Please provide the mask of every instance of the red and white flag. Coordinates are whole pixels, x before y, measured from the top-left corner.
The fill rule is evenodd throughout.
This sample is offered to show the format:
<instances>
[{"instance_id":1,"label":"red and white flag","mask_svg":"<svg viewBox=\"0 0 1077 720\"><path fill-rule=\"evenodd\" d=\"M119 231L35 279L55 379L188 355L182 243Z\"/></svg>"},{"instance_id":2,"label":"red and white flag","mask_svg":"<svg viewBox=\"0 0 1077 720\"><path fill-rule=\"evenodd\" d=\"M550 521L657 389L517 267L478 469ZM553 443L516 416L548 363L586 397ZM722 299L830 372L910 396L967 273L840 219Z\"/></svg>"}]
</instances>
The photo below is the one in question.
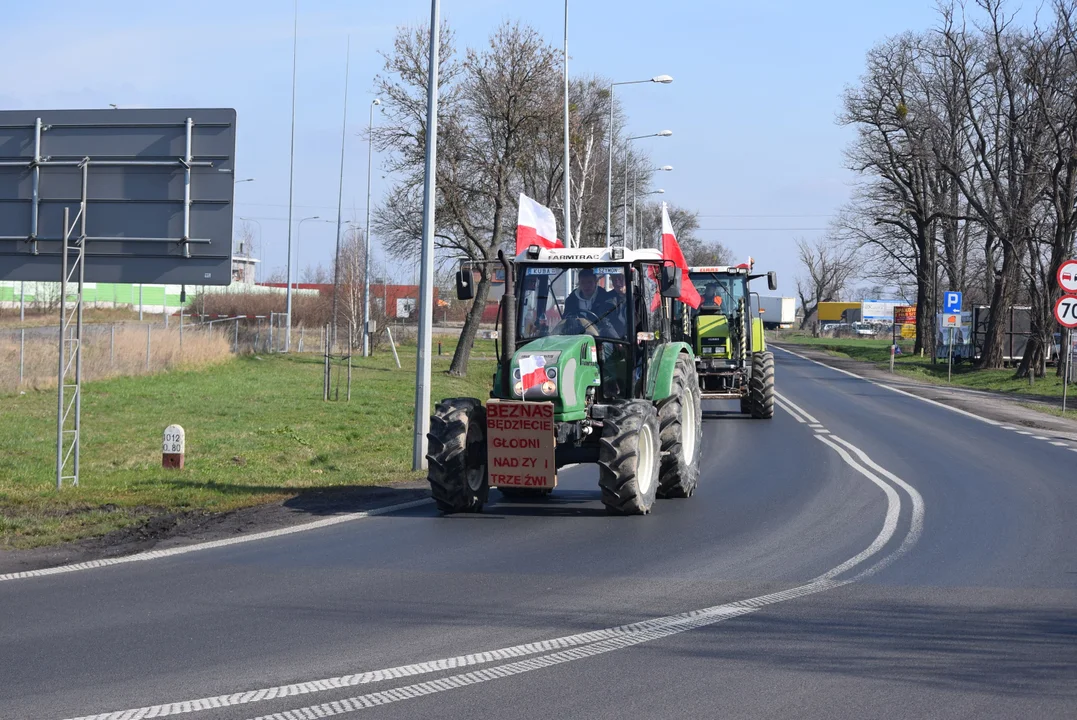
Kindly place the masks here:
<instances>
[{"instance_id":1,"label":"red and white flag","mask_svg":"<svg viewBox=\"0 0 1077 720\"><path fill-rule=\"evenodd\" d=\"M536 245L548 249L565 247L557 237L555 214L550 209L521 193L519 199L519 208L516 241L516 255L526 251L529 246Z\"/></svg>"},{"instance_id":2,"label":"red and white flag","mask_svg":"<svg viewBox=\"0 0 1077 720\"><path fill-rule=\"evenodd\" d=\"M546 361L544 356L540 355L524 356L520 360L520 366L522 389L521 395L531 388L541 386L547 379L545 368Z\"/></svg>"},{"instance_id":3,"label":"red and white flag","mask_svg":"<svg viewBox=\"0 0 1077 720\"><path fill-rule=\"evenodd\" d=\"M670 261L682 270L682 291L678 299L693 308L698 308L703 300L690 280L688 266L675 236L666 206L662 204L662 251L664 259Z\"/></svg>"}]
</instances>

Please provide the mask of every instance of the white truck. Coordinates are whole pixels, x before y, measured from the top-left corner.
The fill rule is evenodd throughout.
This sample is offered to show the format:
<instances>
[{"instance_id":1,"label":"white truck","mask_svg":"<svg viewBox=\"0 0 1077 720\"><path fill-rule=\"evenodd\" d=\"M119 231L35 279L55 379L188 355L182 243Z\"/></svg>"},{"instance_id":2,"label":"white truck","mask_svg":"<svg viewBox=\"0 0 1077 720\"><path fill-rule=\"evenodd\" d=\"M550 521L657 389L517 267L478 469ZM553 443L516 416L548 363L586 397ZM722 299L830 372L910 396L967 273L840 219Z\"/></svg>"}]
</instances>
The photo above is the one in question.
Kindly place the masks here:
<instances>
[{"instance_id":1,"label":"white truck","mask_svg":"<svg viewBox=\"0 0 1077 720\"><path fill-rule=\"evenodd\" d=\"M767 296L758 296L758 307L754 309L759 313L765 329L792 328L795 322L795 298L789 297ZM753 297L753 307L757 304Z\"/></svg>"}]
</instances>

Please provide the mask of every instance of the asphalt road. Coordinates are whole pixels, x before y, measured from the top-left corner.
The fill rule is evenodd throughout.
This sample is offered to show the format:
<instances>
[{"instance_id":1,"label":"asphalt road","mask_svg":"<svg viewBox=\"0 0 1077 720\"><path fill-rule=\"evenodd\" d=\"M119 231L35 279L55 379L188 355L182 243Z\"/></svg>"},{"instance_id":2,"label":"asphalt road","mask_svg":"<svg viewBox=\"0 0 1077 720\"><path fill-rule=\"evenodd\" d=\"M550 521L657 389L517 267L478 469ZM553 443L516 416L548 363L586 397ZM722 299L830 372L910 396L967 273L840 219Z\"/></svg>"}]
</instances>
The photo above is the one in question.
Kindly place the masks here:
<instances>
[{"instance_id":1,"label":"asphalt road","mask_svg":"<svg viewBox=\"0 0 1077 720\"><path fill-rule=\"evenodd\" d=\"M1063 718L1077 715L1077 446L988 424L778 352L778 384L783 407L771 422L740 418L728 404L711 403L704 433L704 478L694 499L660 501L650 517L610 518L602 511L593 468L565 470L555 496L540 504L493 502L481 516L438 517L431 504L302 533L160 559L0 582L0 718L65 718L147 708L103 717L126 718L174 715L195 719L297 717L645 718Z\"/></svg>"}]
</instances>

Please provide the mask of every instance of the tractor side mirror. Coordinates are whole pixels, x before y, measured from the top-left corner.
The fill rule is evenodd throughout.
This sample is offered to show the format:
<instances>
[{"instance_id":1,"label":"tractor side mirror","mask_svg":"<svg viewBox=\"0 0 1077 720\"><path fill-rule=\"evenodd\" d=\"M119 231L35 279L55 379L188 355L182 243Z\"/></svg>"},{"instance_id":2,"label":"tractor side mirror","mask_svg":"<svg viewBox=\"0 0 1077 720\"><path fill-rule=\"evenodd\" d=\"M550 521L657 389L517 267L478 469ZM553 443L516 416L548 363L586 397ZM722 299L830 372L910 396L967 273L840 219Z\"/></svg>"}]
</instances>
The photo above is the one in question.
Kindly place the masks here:
<instances>
[{"instance_id":1,"label":"tractor side mirror","mask_svg":"<svg viewBox=\"0 0 1077 720\"><path fill-rule=\"evenodd\" d=\"M665 264L661 270L660 281L661 297L678 298L682 295L682 272L680 268L672 264Z\"/></svg>"},{"instance_id":2,"label":"tractor side mirror","mask_svg":"<svg viewBox=\"0 0 1077 720\"><path fill-rule=\"evenodd\" d=\"M469 268L468 270L461 269L456 274L456 292L458 300L470 300L474 298L474 288L473 275Z\"/></svg>"},{"instance_id":3,"label":"tractor side mirror","mask_svg":"<svg viewBox=\"0 0 1077 720\"><path fill-rule=\"evenodd\" d=\"M777 275L775 271L769 271L767 274L768 283L768 287L770 291L774 291L778 290Z\"/></svg>"}]
</instances>

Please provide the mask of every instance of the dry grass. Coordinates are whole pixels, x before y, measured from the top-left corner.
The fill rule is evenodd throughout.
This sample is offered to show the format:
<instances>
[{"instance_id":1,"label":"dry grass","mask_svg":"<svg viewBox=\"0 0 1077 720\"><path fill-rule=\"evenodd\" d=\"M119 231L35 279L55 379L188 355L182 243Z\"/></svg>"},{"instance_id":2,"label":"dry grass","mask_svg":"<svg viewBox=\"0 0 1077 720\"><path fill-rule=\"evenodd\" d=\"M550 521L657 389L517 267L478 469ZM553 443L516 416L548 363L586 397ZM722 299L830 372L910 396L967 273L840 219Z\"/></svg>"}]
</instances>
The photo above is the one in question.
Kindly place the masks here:
<instances>
[{"instance_id":1,"label":"dry grass","mask_svg":"<svg viewBox=\"0 0 1077 720\"><path fill-rule=\"evenodd\" d=\"M229 317L243 315L269 316L271 312L282 313L286 311L286 295L277 293L207 293L203 295L197 295L188 304L188 312L192 314L202 313ZM331 319L332 295L311 295L298 293L293 296L292 318L296 326L302 325L306 327L322 327Z\"/></svg>"},{"instance_id":2,"label":"dry grass","mask_svg":"<svg viewBox=\"0 0 1077 720\"><path fill-rule=\"evenodd\" d=\"M179 328L141 325L115 325L114 343L110 326L89 326L84 329L82 377L85 382L119 376L152 374L179 368L198 368L222 362L232 356L228 333L219 331L185 329L181 340ZM56 330L27 331L23 359L23 383L19 385L19 363L20 345L18 332L0 334L0 393L29 389L55 387L58 371ZM149 327L150 352L147 364L147 327Z\"/></svg>"}]
</instances>

